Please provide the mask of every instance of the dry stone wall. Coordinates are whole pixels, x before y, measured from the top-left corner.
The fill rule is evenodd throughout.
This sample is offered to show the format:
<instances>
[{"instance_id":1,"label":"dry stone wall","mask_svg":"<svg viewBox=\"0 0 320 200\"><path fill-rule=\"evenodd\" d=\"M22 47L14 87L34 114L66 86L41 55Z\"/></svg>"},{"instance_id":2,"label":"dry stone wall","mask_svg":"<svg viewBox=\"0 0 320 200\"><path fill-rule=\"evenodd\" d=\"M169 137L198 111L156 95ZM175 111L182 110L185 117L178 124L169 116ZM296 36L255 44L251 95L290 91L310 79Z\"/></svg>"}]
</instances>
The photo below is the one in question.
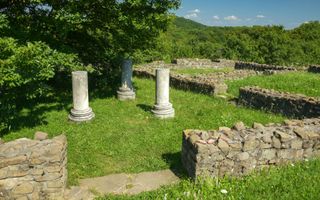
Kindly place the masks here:
<instances>
[{"instance_id":1,"label":"dry stone wall","mask_svg":"<svg viewBox=\"0 0 320 200\"><path fill-rule=\"evenodd\" d=\"M46 139L46 135L41 133L36 136L37 141L24 138L6 143L0 144L0 199L8 200L15 199L37 200L38 199L62 199L65 191L67 180L67 170L66 166L67 162L67 141L65 135L58 136L52 139Z\"/></svg>"},{"instance_id":2,"label":"dry stone wall","mask_svg":"<svg viewBox=\"0 0 320 200\"><path fill-rule=\"evenodd\" d=\"M244 87L239 89L239 98L238 102L239 104L254 108L261 109L269 111L276 113L280 113L287 116L295 118L305 118L320 117L320 100L316 98L311 97L307 97L303 95L296 94L292 94L285 92L280 92L272 90L264 89L257 87Z\"/></svg>"},{"instance_id":3,"label":"dry stone wall","mask_svg":"<svg viewBox=\"0 0 320 200\"><path fill-rule=\"evenodd\" d=\"M320 73L320 66L319 66L313 65L315 66L310 66L308 70L309 72L316 73Z\"/></svg>"},{"instance_id":4,"label":"dry stone wall","mask_svg":"<svg viewBox=\"0 0 320 200\"><path fill-rule=\"evenodd\" d=\"M215 81L202 80L195 78L194 78L187 76L176 74L171 73L170 76L170 85L175 88L180 89L187 90L199 93L202 93L214 95L224 93L227 91L227 85L224 83L219 82ZM150 78L155 79L155 76L154 69L145 69L139 68L134 70L134 75L139 77Z\"/></svg>"},{"instance_id":5,"label":"dry stone wall","mask_svg":"<svg viewBox=\"0 0 320 200\"><path fill-rule=\"evenodd\" d=\"M180 58L182 59L177 59L172 62L177 67L182 67L186 68L190 67L195 68L210 68L214 67L217 68L230 67L234 67L235 65L235 61L231 60L222 59L218 59L213 61L209 59L202 59Z\"/></svg>"},{"instance_id":6,"label":"dry stone wall","mask_svg":"<svg viewBox=\"0 0 320 200\"><path fill-rule=\"evenodd\" d=\"M268 72L272 74L272 73L276 73L278 71L296 71L296 68L293 67L281 66L272 65L262 64L247 62L236 62L235 65L235 69L244 69L258 71L263 71Z\"/></svg>"},{"instance_id":7,"label":"dry stone wall","mask_svg":"<svg viewBox=\"0 0 320 200\"><path fill-rule=\"evenodd\" d=\"M232 129L225 127L220 127L219 130L213 131L187 130L183 132L182 153L182 162L188 173L191 177L195 178L199 176L208 176L215 177L227 175L238 176L245 175L255 170L259 170L272 165L279 165L302 160L308 158L320 156L320 118L315 119L295 120L286 120L284 124L269 124L264 126L258 123L254 123L253 128L246 128L242 122L237 122Z\"/></svg>"}]
</instances>

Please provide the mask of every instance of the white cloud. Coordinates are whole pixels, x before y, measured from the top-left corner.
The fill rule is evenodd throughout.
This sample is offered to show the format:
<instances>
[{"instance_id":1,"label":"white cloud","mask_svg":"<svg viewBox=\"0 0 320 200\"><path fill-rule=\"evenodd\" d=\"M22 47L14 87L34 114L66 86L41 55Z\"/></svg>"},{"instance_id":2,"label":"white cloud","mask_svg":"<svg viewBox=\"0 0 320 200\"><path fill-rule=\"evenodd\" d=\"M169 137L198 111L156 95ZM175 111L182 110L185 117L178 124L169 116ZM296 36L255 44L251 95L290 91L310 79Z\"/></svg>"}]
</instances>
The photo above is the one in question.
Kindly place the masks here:
<instances>
[{"instance_id":1,"label":"white cloud","mask_svg":"<svg viewBox=\"0 0 320 200\"><path fill-rule=\"evenodd\" d=\"M212 17L214 18L212 19L216 20L220 20L220 17L216 15Z\"/></svg>"},{"instance_id":2,"label":"white cloud","mask_svg":"<svg viewBox=\"0 0 320 200\"><path fill-rule=\"evenodd\" d=\"M256 18L260 18L261 19L266 17L263 15L257 15Z\"/></svg>"},{"instance_id":3,"label":"white cloud","mask_svg":"<svg viewBox=\"0 0 320 200\"><path fill-rule=\"evenodd\" d=\"M194 10L189 11L189 13L198 13L202 12L198 9L194 9Z\"/></svg>"},{"instance_id":4,"label":"white cloud","mask_svg":"<svg viewBox=\"0 0 320 200\"><path fill-rule=\"evenodd\" d=\"M198 18L198 14L196 13L191 13L184 16L184 17L188 19L194 18Z\"/></svg>"},{"instance_id":5,"label":"white cloud","mask_svg":"<svg viewBox=\"0 0 320 200\"><path fill-rule=\"evenodd\" d=\"M224 20L233 21L239 20L239 18L233 15L225 17L224 16Z\"/></svg>"}]
</instances>

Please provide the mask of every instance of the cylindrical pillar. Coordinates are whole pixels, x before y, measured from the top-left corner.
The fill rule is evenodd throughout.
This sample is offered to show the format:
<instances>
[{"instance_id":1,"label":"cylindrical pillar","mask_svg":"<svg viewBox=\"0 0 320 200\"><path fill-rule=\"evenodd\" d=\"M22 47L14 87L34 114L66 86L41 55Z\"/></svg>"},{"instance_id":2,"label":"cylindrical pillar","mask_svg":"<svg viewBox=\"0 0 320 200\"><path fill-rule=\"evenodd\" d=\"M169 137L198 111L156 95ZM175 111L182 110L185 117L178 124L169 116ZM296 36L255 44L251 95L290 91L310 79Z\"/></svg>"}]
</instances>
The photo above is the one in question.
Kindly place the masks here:
<instances>
[{"instance_id":1,"label":"cylindrical pillar","mask_svg":"<svg viewBox=\"0 0 320 200\"><path fill-rule=\"evenodd\" d=\"M130 59L125 59L122 64L122 71L121 82L121 86L117 92L118 99L121 100L125 101L126 100L134 100L135 98L135 94L132 83L132 60Z\"/></svg>"},{"instance_id":2,"label":"cylindrical pillar","mask_svg":"<svg viewBox=\"0 0 320 200\"><path fill-rule=\"evenodd\" d=\"M166 118L170 118L174 117L174 108L173 110L172 105L169 101L169 91L170 73L170 69L160 68L156 70L156 99L154 107L152 111L156 117L162 118L162 119Z\"/></svg>"},{"instance_id":3,"label":"cylindrical pillar","mask_svg":"<svg viewBox=\"0 0 320 200\"><path fill-rule=\"evenodd\" d=\"M72 72L72 80L73 100L73 108L70 113L69 118L72 121L79 122L88 121L94 118L94 114L92 110L89 106L88 84L88 76L86 71L74 71L76 72Z\"/></svg>"}]
</instances>

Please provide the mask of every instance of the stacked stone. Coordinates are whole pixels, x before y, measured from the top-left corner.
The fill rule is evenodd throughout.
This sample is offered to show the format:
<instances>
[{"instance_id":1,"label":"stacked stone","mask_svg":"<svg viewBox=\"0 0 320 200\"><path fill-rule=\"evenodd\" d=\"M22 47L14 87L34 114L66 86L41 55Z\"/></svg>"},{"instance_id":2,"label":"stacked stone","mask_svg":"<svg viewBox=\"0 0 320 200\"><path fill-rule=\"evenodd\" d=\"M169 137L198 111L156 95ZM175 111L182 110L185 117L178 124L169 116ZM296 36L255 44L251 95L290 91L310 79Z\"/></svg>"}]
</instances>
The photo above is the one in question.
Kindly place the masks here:
<instances>
[{"instance_id":1,"label":"stacked stone","mask_svg":"<svg viewBox=\"0 0 320 200\"><path fill-rule=\"evenodd\" d=\"M46 134L40 133L36 133L36 140L32 140L24 138L2 144L0 144L0 199L30 199L34 200L41 199L62 199L67 183L67 170L66 166L67 162L67 143L65 135L58 136L50 140L46 138Z\"/></svg>"},{"instance_id":2,"label":"stacked stone","mask_svg":"<svg viewBox=\"0 0 320 200\"><path fill-rule=\"evenodd\" d=\"M239 89L239 93L240 93L238 102L239 104L254 108L266 110L276 113L280 113L287 116L297 118L305 118L320 117L320 100L316 98L312 97L308 97L303 95L297 94L292 94L285 92L280 92L272 90L264 89L257 87L244 87Z\"/></svg>"},{"instance_id":3,"label":"stacked stone","mask_svg":"<svg viewBox=\"0 0 320 200\"><path fill-rule=\"evenodd\" d=\"M187 90L199 93L203 93L213 95L224 93L226 93L227 89L227 85L226 84L222 82L218 82L217 80L204 79L200 79L200 78L183 75L177 74L172 73L171 75L170 73L170 85L175 88L180 89ZM146 78L150 78L155 79L155 74L153 69L145 69L139 68L134 70L134 75L139 77Z\"/></svg>"},{"instance_id":4,"label":"stacked stone","mask_svg":"<svg viewBox=\"0 0 320 200\"><path fill-rule=\"evenodd\" d=\"M261 64L249 62L236 62L235 65L235 69L244 69L258 71L267 71L272 74L272 73L276 73L273 71L296 71L296 68L292 67L283 66L269 65L265 64Z\"/></svg>"},{"instance_id":5,"label":"stacked stone","mask_svg":"<svg viewBox=\"0 0 320 200\"><path fill-rule=\"evenodd\" d=\"M216 131L187 130L183 132L182 155L182 162L188 173L192 178L196 178L202 176L218 177L227 175L238 176L245 175L255 170L259 170L272 165L278 165L290 163L308 158L320 156L320 118L315 119L306 119L302 121L298 120L287 121L283 124L269 124L265 126L258 123L254 123L253 128L246 128L242 122L237 123L232 129L225 127L221 127Z\"/></svg>"},{"instance_id":6,"label":"stacked stone","mask_svg":"<svg viewBox=\"0 0 320 200\"><path fill-rule=\"evenodd\" d=\"M187 66L196 67L209 67L213 65L213 62L209 59L200 59L194 58L196 59L185 58L181 58L183 59L177 59L172 62L177 65L182 66L189 67Z\"/></svg>"},{"instance_id":7,"label":"stacked stone","mask_svg":"<svg viewBox=\"0 0 320 200\"><path fill-rule=\"evenodd\" d=\"M312 67L311 65L308 69L309 72L316 73L320 73L320 66L318 65L319 66L314 65Z\"/></svg>"}]
</instances>

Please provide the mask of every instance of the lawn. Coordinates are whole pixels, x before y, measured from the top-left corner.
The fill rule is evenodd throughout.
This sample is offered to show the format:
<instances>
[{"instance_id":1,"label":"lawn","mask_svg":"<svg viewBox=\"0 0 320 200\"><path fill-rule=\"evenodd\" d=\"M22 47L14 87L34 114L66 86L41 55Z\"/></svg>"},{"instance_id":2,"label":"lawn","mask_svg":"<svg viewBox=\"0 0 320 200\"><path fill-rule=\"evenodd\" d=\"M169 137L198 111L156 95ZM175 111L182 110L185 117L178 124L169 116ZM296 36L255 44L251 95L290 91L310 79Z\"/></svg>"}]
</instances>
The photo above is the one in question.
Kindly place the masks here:
<instances>
[{"instance_id":1,"label":"lawn","mask_svg":"<svg viewBox=\"0 0 320 200\"><path fill-rule=\"evenodd\" d=\"M245 86L258 86L263 88L272 89L279 91L303 94L307 96L320 97L320 78L319 74L310 73L304 72L292 72L283 74L279 74L268 76L267 75L261 76L255 76L247 78L242 80L230 81L227 82L229 88L228 92L235 96L239 96L239 88Z\"/></svg>"},{"instance_id":2,"label":"lawn","mask_svg":"<svg viewBox=\"0 0 320 200\"><path fill-rule=\"evenodd\" d=\"M196 75L205 75L213 73L222 72L230 72L234 71L234 69L230 67L226 68L217 69L211 68L185 68L175 69L171 69L171 71L179 74Z\"/></svg>"},{"instance_id":3,"label":"lawn","mask_svg":"<svg viewBox=\"0 0 320 200\"><path fill-rule=\"evenodd\" d=\"M185 180L176 185L164 187L156 191L143 193L136 196L108 196L97 198L100 200L111 200L115 199L120 200L133 199L131 200L140 199L169 199L167 200L176 199L190 200L197 199L209 200L218 199L238 199L255 200L260 199L267 200L294 200L309 199L311 200L320 199L320 160L312 160L310 161L305 161L302 163L275 168L276 167L260 172L262 173L254 173L245 177L236 179L232 178L215 179L199 180L196 182ZM223 194L221 191L228 192Z\"/></svg>"},{"instance_id":4,"label":"lawn","mask_svg":"<svg viewBox=\"0 0 320 200\"><path fill-rule=\"evenodd\" d=\"M91 92L90 105L97 116L92 122L80 124L69 123L67 118L71 105L72 98L70 92L66 95L58 94L55 102L42 104L34 108L33 111L25 110L17 122L18 126L8 134L4 135L3 139L7 141L23 137L32 138L36 130L48 132L50 137L64 133L68 137L68 179L70 185L77 184L78 179L105 175L113 173L127 172L134 173L145 171L152 171L171 168L181 171L180 156L182 137L182 130L187 129L215 129L221 126L231 126L238 121L242 121L249 126L254 122L266 123L283 121L283 117L255 110L237 107L222 99L200 94L171 89L171 100L176 112L176 118L168 120L160 120L153 117L150 110L154 103L155 84L153 80L135 78L134 83L137 90L137 100L130 102L120 102L114 96L115 92L111 89L99 89Z\"/></svg>"}]
</instances>

